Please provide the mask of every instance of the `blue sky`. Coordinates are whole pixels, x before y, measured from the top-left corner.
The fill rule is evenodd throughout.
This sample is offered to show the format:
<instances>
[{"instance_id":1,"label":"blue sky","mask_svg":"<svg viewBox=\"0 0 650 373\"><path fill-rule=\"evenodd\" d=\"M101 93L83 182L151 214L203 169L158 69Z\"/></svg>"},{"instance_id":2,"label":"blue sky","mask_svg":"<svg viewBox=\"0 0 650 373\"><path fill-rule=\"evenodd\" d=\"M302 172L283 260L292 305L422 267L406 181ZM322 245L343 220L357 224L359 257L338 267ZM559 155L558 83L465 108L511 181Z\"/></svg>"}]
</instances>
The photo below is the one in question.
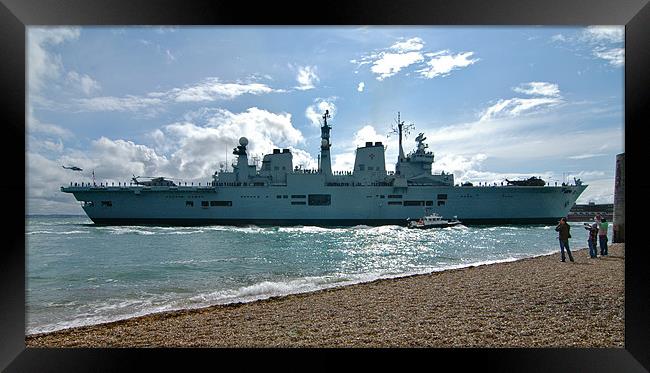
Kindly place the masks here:
<instances>
[{"instance_id":1,"label":"blue sky","mask_svg":"<svg viewBox=\"0 0 650 373\"><path fill-rule=\"evenodd\" d=\"M260 157L274 148L292 148L296 165L315 168L320 144L319 117L326 108L331 111L333 170L352 170L355 148L370 140L387 143L387 167L393 170L398 151L396 136L388 136L399 111L404 122L416 125L405 141L405 151L411 151L418 132L424 132L435 156L434 171L454 172L457 182L493 182L539 175L552 183L579 176L589 187L577 202L612 203L616 154L624 152L624 26L558 27L235 27L29 27L27 35L28 96L26 165L28 213L83 213L71 195L59 192L59 187L73 181L89 181L93 169L99 181L128 181L132 174L169 177L189 181L208 181L214 171L233 160L232 150L241 136L250 138L249 152ZM85 169L80 173L64 169L60 165L75 165Z\"/></svg>"}]
</instances>

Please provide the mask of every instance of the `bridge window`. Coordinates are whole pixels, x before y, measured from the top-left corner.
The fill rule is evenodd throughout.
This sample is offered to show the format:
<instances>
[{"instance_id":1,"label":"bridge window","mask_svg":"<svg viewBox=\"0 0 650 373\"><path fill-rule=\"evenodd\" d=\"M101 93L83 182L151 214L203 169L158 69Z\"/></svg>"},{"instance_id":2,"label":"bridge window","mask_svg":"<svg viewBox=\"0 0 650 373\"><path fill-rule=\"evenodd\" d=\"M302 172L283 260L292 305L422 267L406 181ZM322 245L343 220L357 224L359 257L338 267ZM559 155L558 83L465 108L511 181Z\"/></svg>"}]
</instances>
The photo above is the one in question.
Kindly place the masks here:
<instances>
[{"instance_id":1,"label":"bridge window","mask_svg":"<svg viewBox=\"0 0 650 373\"><path fill-rule=\"evenodd\" d=\"M208 207L209 205L209 201L201 201L201 206L204 207Z\"/></svg>"},{"instance_id":2,"label":"bridge window","mask_svg":"<svg viewBox=\"0 0 650 373\"><path fill-rule=\"evenodd\" d=\"M437 197L437 199L445 199L446 201L447 197L447 194L438 194Z\"/></svg>"},{"instance_id":3,"label":"bridge window","mask_svg":"<svg viewBox=\"0 0 650 373\"><path fill-rule=\"evenodd\" d=\"M306 205L306 202L304 201L292 201L291 204L294 205Z\"/></svg>"},{"instance_id":4,"label":"bridge window","mask_svg":"<svg viewBox=\"0 0 650 373\"><path fill-rule=\"evenodd\" d=\"M424 206L425 204L425 202L423 201L404 201L403 204L405 206Z\"/></svg>"},{"instance_id":5,"label":"bridge window","mask_svg":"<svg viewBox=\"0 0 650 373\"><path fill-rule=\"evenodd\" d=\"M365 166L364 164L360 164L359 167L359 171L363 171L365 170Z\"/></svg>"},{"instance_id":6,"label":"bridge window","mask_svg":"<svg viewBox=\"0 0 650 373\"><path fill-rule=\"evenodd\" d=\"M388 195L388 197L389 199L402 198L402 195Z\"/></svg>"},{"instance_id":7,"label":"bridge window","mask_svg":"<svg viewBox=\"0 0 650 373\"><path fill-rule=\"evenodd\" d=\"M185 206L188 207L193 207L194 205L194 201L186 201Z\"/></svg>"},{"instance_id":8,"label":"bridge window","mask_svg":"<svg viewBox=\"0 0 650 373\"><path fill-rule=\"evenodd\" d=\"M426 201L426 206L433 206L433 201ZM442 202L444 202L443 200Z\"/></svg>"},{"instance_id":9,"label":"bridge window","mask_svg":"<svg viewBox=\"0 0 650 373\"><path fill-rule=\"evenodd\" d=\"M232 206L232 201L210 201L210 206L223 207L228 207Z\"/></svg>"},{"instance_id":10,"label":"bridge window","mask_svg":"<svg viewBox=\"0 0 650 373\"><path fill-rule=\"evenodd\" d=\"M108 207L112 207L112 201L101 201L101 206Z\"/></svg>"},{"instance_id":11,"label":"bridge window","mask_svg":"<svg viewBox=\"0 0 650 373\"><path fill-rule=\"evenodd\" d=\"M390 201L389 200L388 205L402 205L402 202L400 201Z\"/></svg>"},{"instance_id":12,"label":"bridge window","mask_svg":"<svg viewBox=\"0 0 650 373\"><path fill-rule=\"evenodd\" d=\"M291 198L306 198L306 195L291 195Z\"/></svg>"},{"instance_id":13,"label":"bridge window","mask_svg":"<svg viewBox=\"0 0 650 373\"><path fill-rule=\"evenodd\" d=\"M317 206L331 205L331 195L321 194L310 194L308 197L308 204L311 205L319 205Z\"/></svg>"},{"instance_id":14,"label":"bridge window","mask_svg":"<svg viewBox=\"0 0 650 373\"><path fill-rule=\"evenodd\" d=\"M444 206L446 201L442 200L438 201L437 200L437 205L440 206Z\"/></svg>"}]
</instances>

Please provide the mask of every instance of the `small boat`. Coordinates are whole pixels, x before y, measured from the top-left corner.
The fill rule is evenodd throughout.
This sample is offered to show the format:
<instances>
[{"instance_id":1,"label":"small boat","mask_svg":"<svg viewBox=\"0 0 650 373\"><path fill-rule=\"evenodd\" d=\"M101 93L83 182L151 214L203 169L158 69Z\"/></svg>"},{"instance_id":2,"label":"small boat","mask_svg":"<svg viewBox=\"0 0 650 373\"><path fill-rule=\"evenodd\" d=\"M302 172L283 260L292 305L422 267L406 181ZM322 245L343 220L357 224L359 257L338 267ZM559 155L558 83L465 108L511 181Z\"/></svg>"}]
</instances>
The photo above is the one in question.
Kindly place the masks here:
<instances>
[{"instance_id":1,"label":"small boat","mask_svg":"<svg viewBox=\"0 0 650 373\"><path fill-rule=\"evenodd\" d=\"M415 220L407 219L408 224L408 228L421 229L437 228L441 228L450 227L462 224L455 216L453 219L446 219L439 215L432 213L434 214L423 216L425 217Z\"/></svg>"}]
</instances>

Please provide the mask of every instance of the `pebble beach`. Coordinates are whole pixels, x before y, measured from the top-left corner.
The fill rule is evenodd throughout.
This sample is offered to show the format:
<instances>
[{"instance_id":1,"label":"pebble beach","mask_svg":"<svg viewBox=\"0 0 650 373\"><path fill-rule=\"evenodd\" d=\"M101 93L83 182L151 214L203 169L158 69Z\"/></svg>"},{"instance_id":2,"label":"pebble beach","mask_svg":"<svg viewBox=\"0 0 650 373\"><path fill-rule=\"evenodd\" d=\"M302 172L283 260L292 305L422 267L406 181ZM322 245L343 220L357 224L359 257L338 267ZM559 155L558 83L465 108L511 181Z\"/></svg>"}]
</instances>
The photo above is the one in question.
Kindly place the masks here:
<instances>
[{"instance_id":1,"label":"pebble beach","mask_svg":"<svg viewBox=\"0 0 650 373\"><path fill-rule=\"evenodd\" d=\"M611 244L607 257L589 258L587 248L573 251L575 262L560 262L559 253L514 261L377 281L306 293L271 298L252 302L213 306L199 309L158 313L109 323L79 327L26 336L26 347L361 347L564 347L601 348L624 347L624 275L625 253L624 244Z\"/></svg>"}]
</instances>

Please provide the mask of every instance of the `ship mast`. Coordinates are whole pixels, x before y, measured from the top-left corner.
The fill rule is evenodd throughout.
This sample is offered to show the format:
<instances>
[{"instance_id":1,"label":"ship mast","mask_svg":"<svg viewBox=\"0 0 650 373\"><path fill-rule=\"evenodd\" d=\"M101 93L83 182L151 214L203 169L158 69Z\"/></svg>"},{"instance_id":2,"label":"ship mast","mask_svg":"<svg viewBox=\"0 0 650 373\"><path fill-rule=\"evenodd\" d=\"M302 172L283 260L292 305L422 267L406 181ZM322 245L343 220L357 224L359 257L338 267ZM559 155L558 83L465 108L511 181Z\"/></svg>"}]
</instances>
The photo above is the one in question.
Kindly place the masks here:
<instances>
[{"instance_id":1,"label":"ship mast","mask_svg":"<svg viewBox=\"0 0 650 373\"><path fill-rule=\"evenodd\" d=\"M323 124L321 128L321 143L320 166L320 172L327 176L332 176L330 153L330 149L331 145L330 140L330 134L331 126L328 126L327 119L332 117L327 109L322 117L323 119Z\"/></svg>"},{"instance_id":2,"label":"ship mast","mask_svg":"<svg viewBox=\"0 0 650 373\"><path fill-rule=\"evenodd\" d=\"M397 125L398 128L396 132L395 127L393 127L392 132L393 133L397 132L399 139L399 151L398 162L401 162L405 160L405 157L402 144L403 136L410 134L410 130L414 128L413 123L405 125L405 122L401 120L400 112L398 112Z\"/></svg>"},{"instance_id":3,"label":"ship mast","mask_svg":"<svg viewBox=\"0 0 650 373\"><path fill-rule=\"evenodd\" d=\"M399 159L401 162L404 158L404 155L402 143L402 134L404 122L400 120L400 112L398 112L398 119L397 119L399 135Z\"/></svg>"}]
</instances>

